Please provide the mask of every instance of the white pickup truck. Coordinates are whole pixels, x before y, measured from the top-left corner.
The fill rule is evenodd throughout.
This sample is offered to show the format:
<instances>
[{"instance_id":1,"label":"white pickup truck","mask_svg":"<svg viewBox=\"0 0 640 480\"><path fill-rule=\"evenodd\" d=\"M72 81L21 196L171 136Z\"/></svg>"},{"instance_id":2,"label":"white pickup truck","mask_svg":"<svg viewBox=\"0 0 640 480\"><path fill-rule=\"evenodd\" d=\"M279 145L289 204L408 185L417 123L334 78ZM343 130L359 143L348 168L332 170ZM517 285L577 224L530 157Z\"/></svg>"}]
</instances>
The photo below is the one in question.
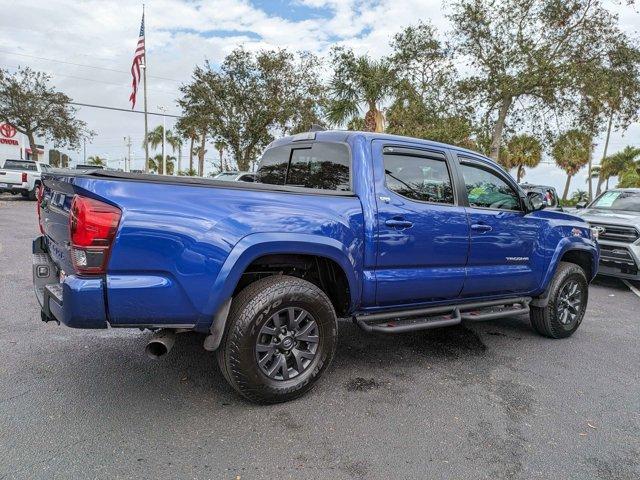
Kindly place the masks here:
<instances>
[{"instance_id":1,"label":"white pickup truck","mask_svg":"<svg viewBox=\"0 0 640 480\"><path fill-rule=\"evenodd\" d=\"M35 201L37 194L37 189L40 184L41 173L52 169L49 165L34 161L7 159L0 169L0 193L7 192L14 194L20 193L24 197Z\"/></svg>"}]
</instances>

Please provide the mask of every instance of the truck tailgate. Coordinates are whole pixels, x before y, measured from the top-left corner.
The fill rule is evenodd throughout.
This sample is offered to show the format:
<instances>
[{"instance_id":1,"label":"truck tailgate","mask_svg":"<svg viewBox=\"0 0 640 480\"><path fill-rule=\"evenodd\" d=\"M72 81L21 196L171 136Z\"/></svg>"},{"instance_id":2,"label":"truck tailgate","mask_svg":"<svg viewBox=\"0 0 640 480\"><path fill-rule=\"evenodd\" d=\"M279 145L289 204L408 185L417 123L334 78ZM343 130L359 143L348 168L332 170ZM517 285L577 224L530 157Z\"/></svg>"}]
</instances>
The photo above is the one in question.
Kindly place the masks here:
<instances>
[{"instance_id":1,"label":"truck tailgate","mask_svg":"<svg viewBox=\"0 0 640 480\"><path fill-rule=\"evenodd\" d=\"M55 175L47 175L43 181L44 191L39 207L40 223L45 236L45 242L50 255L53 261L65 274L73 273L73 266L71 260L70 251L69 214L75 190L73 183L73 177L63 177Z\"/></svg>"},{"instance_id":2,"label":"truck tailgate","mask_svg":"<svg viewBox=\"0 0 640 480\"><path fill-rule=\"evenodd\" d=\"M22 185L22 172L18 171L6 170L0 170L0 188L6 188L10 186L18 185Z\"/></svg>"},{"instance_id":3,"label":"truck tailgate","mask_svg":"<svg viewBox=\"0 0 640 480\"><path fill-rule=\"evenodd\" d=\"M44 321L55 320L76 328L107 328L107 313L104 298L104 280L102 276L87 277L77 275L72 264L69 225L69 218L74 195L87 192L76 186L74 175L49 174L44 176L42 197L38 204L39 224L44 235L33 241L33 279L36 295L42 307L42 317Z\"/></svg>"}]
</instances>

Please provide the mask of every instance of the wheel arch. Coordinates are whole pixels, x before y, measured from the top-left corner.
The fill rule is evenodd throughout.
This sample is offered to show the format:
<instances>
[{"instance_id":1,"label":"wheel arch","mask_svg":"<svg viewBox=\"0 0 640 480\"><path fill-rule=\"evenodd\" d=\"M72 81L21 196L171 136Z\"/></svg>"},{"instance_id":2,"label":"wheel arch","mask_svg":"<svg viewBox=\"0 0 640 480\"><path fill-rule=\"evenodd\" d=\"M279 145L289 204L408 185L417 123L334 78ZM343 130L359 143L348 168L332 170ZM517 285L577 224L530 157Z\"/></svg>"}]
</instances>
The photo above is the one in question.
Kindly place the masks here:
<instances>
[{"instance_id":1,"label":"wheel arch","mask_svg":"<svg viewBox=\"0 0 640 480\"><path fill-rule=\"evenodd\" d=\"M226 314L223 319L219 314L221 310L228 309L228 302L243 284L241 280L244 274L261 259L288 256L297 261L302 257L311 258L324 258L339 269L340 275L344 277L348 291L348 305L345 310L350 311L357 307L360 301L361 291L361 280L356 272L356 261L345 246L337 240L317 235L305 234L258 233L245 236L236 244L223 264L214 284L210 291L209 299L210 311L216 312L215 319L210 318L207 325L200 324L195 328L201 331L214 330L212 323L226 322ZM332 301L336 299L331 297L330 293L326 292ZM219 330L220 324L214 329Z\"/></svg>"},{"instance_id":2,"label":"wheel arch","mask_svg":"<svg viewBox=\"0 0 640 480\"><path fill-rule=\"evenodd\" d=\"M541 294L533 300L532 305L537 306L545 306L548 301L548 290L560 262L574 263L581 267L585 273L588 282L591 282L597 273L599 257L599 252L596 246L591 243L587 243L586 239L579 237L564 237L559 243L553 255L543 279L542 285L543 287Z\"/></svg>"}]
</instances>

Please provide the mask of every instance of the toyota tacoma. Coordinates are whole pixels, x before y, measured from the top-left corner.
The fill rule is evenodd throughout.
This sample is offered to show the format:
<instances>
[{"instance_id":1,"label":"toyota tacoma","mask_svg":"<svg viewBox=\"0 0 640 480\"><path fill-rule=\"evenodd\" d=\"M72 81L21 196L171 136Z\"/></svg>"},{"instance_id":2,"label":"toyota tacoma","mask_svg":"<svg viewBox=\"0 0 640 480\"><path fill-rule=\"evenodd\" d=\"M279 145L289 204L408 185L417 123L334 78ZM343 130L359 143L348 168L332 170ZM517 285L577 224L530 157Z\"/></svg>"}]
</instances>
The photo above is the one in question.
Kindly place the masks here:
<instances>
[{"instance_id":1,"label":"toyota tacoma","mask_svg":"<svg viewBox=\"0 0 640 480\"><path fill-rule=\"evenodd\" d=\"M193 331L205 334L204 347L215 352L225 379L243 396L255 402L270 403L294 399L310 389L328 367L336 350L339 318L352 319L363 331L391 334L529 314L534 331L549 338L570 337L580 326L587 303L589 283L597 273L599 252L594 233L585 221L563 212L546 211L539 194L526 195L507 172L486 157L471 151L434 142L374 133L326 131L302 133L276 140L262 153L255 182L224 182L211 179L137 174L101 170L45 173L37 204L41 234L33 243L33 278L42 318L77 328L133 328L154 330L146 351L155 358L169 351L178 332Z\"/></svg>"}]
</instances>

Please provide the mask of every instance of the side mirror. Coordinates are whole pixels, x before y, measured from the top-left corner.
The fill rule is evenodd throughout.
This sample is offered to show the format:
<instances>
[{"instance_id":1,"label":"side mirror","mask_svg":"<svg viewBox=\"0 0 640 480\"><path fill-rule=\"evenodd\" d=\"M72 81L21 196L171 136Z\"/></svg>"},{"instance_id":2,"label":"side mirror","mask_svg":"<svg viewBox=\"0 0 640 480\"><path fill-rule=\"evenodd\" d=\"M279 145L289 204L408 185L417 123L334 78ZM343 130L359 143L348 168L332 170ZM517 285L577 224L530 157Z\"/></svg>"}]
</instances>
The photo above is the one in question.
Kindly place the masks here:
<instances>
[{"instance_id":1,"label":"side mirror","mask_svg":"<svg viewBox=\"0 0 640 480\"><path fill-rule=\"evenodd\" d=\"M531 209L531 211L538 211L544 209L547 205L542 195L536 192L529 192L527 195Z\"/></svg>"},{"instance_id":2,"label":"side mirror","mask_svg":"<svg viewBox=\"0 0 640 480\"><path fill-rule=\"evenodd\" d=\"M577 203L575 207L577 208L575 209L585 209L587 206L587 202L585 201L581 201Z\"/></svg>"}]
</instances>

